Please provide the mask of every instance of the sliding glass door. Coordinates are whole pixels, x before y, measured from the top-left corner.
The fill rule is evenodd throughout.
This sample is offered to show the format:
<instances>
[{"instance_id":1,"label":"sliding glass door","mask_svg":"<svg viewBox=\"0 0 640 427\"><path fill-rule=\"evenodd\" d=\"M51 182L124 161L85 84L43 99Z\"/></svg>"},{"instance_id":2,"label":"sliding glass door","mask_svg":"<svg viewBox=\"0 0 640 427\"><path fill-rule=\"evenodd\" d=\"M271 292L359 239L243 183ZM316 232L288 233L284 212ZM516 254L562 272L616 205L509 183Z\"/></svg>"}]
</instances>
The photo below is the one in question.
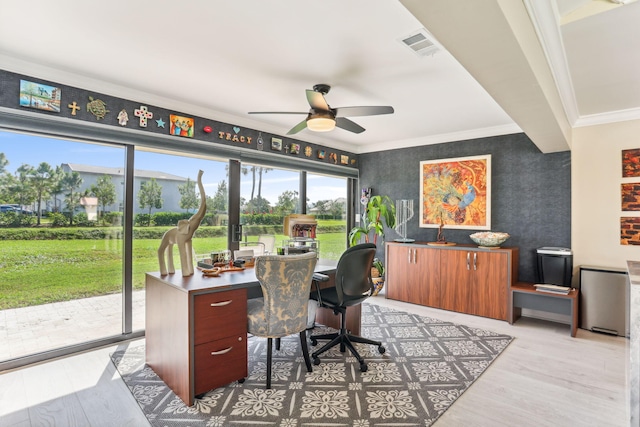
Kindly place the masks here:
<instances>
[{"instance_id":1,"label":"sliding glass door","mask_svg":"<svg viewBox=\"0 0 640 427\"><path fill-rule=\"evenodd\" d=\"M122 179L125 162L125 150L119 146L78 142L0 131L0 335L0 362L122 333L123 248L122 243Z\"/></svg>"},{"instance_id":2,"label":"sliding glass door","mask_svg":"<svg viewBox=\"0 0 640 427\"><path fill-rule=\"evenodd\" d=\"M200 225L192 238L193 254L196 260L210 257L211 252L224 251L227 247L228 213L228 189L227 162L176 153L167 154L144 150L136 150L133 201L134 222L133 235L133 329L144 329L144 306L134 303L144 297L145 272L159 271L159 261L157 252L165 232L175 226L179 220L187 220L201 210L201 196L197 179L199 170L203 170L202 183L205 194L205 213ZM175 269L181 270L178 246L173 246L173 257Z\"/></svg>"}]
</instances>

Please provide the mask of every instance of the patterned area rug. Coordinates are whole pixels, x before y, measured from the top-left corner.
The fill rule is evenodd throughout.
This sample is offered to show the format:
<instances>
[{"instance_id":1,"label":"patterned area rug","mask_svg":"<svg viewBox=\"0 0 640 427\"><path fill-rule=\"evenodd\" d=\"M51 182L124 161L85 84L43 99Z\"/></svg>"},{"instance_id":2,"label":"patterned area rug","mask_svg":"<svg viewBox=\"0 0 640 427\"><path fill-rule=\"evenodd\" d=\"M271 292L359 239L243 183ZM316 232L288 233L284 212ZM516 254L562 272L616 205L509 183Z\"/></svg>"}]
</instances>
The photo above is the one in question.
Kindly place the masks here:
<instances>
[{"instance_id":1,"label":"patterned area rug","mask_svg":"<svg viewBox=\"0 0 640 427\"><path fill-rule=\"evenodd\" d=\"M283 339L280 351L273 351L272 389L266 391L266 339L252 337L248 339L249 376L243 384L235 383L211 391L188 408L144 362L144 346L132 344L126 350L114 352L112 360L152 426L264 426L287 427L320 426L431 426L489 366L511 341L512 337L484 330L411 314L371 304L363 304L362 331L364 336L383 341L387 351L380 356L375 346L355 345L368 363L368 372L360 373L358 361L347 353L341 354L338 346L321 356L321 364L313 367L313 373L307 374L297 335ZM329 328L316 327L312 333L325 333Z\"/></svg>"}]
</instances>

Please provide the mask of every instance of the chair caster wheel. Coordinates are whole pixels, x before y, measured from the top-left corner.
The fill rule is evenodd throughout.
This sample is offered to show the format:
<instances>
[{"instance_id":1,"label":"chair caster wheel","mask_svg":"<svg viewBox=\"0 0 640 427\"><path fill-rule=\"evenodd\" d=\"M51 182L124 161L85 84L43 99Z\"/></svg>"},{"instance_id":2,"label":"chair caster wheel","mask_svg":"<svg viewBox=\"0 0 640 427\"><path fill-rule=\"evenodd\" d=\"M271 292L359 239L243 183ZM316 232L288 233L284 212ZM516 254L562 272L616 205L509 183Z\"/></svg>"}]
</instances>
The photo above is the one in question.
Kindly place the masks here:
<instances>
[{"instance_id":1,"label":"chair caster wheel","mask_svg":"<svg viewBox=\"0 0 640 427\"><path fill-rule=\"evenodd\" d=\"M384 346L379 346L378 348L378 352L381 354L383 354L387 351L386 350Z\"/></svg>"},{"instance_id":2,"label":"chair caster wheel","mask_svg":"<svg viewBox=\"0 0 640 427\"><path fill-rule=\"evenodd\" d=\"M321 362L319 358L317 357L316 356L313 360L314 365L316 365L316 366L320 364Z\"/></svg>"},{"instance_id":3,"label":"chair caster wheel","mask_svg":"<svg viewBox=\"0 0 640 427\"><path fill-rule=\"evenodd\" d=\"M245 378L242 378L238 380L239 385L240 384L243 384L245 382Z\"/></svg>"},{"instance_id":4,"label":"chair caster wheel","mask_svg":"<svg viewBox=\"0 0 640 427\"><path fill-rule=\"evenodd\" d=\"M312 346L316 346L317 345L317 341L316 339L312 337L311 340L311 342Z\"/></svg>"},{"instance_id":5,"label":"chair caster wheel","mask_svg":"<svg viewBox=\"0 0 640 427\"><path fill-rule=\"evenodd\" d=\"M360 371L363 372L367 372L368 369L368 365L365 363L361 363L360 366Z\"/></svg>"}]
</instances>

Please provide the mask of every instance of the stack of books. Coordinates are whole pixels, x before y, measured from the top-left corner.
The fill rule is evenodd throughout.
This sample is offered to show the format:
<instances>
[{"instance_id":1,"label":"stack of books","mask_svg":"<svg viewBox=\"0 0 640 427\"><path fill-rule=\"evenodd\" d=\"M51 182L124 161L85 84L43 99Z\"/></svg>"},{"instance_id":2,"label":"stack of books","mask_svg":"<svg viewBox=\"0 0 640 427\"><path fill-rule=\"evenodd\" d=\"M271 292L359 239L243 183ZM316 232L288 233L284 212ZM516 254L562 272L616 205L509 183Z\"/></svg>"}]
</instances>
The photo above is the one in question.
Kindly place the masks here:
<instances>
[{"instance_id":1,"label":"stack of books","mask_svg":"<svg viewBox=\"0 0 640 427\"><path fill-rule=\"evenodd\" d=\"M570 292L572 288L571 287L561 286L550 284L535 284L534 286L536 290L537 291L551 293L566 295Z\"/></svg>"}]
</instances>

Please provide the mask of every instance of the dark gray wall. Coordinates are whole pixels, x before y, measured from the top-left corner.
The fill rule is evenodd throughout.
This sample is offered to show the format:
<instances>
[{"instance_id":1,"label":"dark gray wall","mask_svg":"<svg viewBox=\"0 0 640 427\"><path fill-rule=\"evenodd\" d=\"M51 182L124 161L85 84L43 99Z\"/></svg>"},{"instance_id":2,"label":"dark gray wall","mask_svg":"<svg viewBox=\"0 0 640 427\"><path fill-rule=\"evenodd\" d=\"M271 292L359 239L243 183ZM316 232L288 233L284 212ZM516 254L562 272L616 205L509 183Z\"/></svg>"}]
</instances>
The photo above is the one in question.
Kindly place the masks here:
<instances>
[{"instance_id":1,"label":"dark gray wall","mask_svg":"<svg viewBox=\"0 0 640 427\"><path fill-rule=\"evenodd\" d=\"M360 188L371 187L374 195L379 194L387 195L394 199L414 199L415 215L408 225L407 237L422 241L436 241L437 228L419 228L420 161L491 154L491 221L492 231L508 232L511 236L504 246L520 247L519 277L521 281L536 282L536 249L543 246L571 247L571 162L570 152L542 154L525 134L509 135L364 154L360 155ZM477 230L455 230L444 227L446 241L474 244L468 236ZM399 237L395 230L386 230L387 241ZM384 258L383 244L378 246L378 257Z\"/></svg>"}]
</instances>

